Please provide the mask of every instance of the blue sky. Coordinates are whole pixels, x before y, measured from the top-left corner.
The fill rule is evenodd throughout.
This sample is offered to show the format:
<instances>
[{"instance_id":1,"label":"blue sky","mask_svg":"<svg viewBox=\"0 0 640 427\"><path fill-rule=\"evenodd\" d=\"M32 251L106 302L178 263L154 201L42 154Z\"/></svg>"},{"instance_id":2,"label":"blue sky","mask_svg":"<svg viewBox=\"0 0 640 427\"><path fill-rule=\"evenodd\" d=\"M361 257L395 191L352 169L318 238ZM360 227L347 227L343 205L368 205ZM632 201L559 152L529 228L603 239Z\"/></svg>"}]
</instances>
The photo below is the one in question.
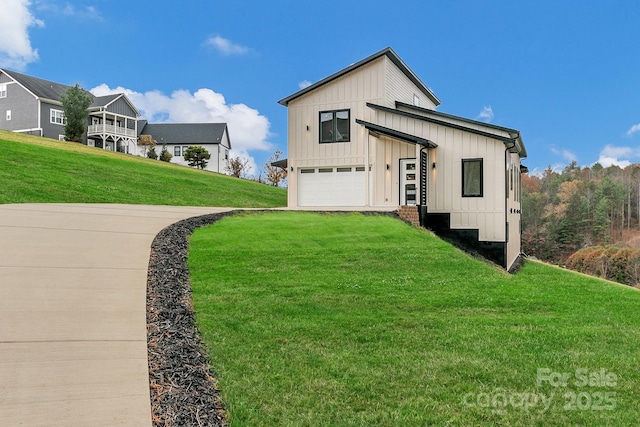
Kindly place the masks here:
<instances>
[{"instance_id":1,"label":"blue sky","mask_svg":"<svg viewBox=\"0 0 640 427\"><path fill-rule=\"evenodd\" d=\"M66 84L78 83L96 93L125 90L147 118L157 121L228 121L235 153L250 157L258 170L276 149L286 152L286 108L276 102L298 90L306 82L315 82L390 45L405 62L442 101L439 111L521 130L530 157L524 162L533 171L562 167L575 159L582 167L600 161L605 166L640 162L640 13L640 3L629 1L490 1L392 1L274 0L270 1L214 0L160 1L85 0L2 0L0 19L0 66Z\"/></svg>"}]
</instances>

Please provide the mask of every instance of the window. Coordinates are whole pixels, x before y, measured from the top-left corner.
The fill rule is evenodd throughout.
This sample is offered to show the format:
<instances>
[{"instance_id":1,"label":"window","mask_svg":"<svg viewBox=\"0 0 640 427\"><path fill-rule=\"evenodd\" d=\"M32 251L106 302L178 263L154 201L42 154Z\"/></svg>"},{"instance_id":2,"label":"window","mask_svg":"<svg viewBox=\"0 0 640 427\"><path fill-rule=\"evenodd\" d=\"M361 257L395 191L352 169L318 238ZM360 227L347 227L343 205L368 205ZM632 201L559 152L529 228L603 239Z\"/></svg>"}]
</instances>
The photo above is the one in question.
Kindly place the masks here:
<instances>
[{"instance_id":1,"label":"window","mask_svg":"<svg viewBox=\"0 0 640 427\"><path fill-rule=\"evenodd\" d=\"M0 84L0 98L6 98L7 96L7 84Z\"/></svg>"},{"instance_id":2,"label":"window","mask_svg":"<svg viewBox=\"0 0 640 427\"><path fill-rule=\"evenodd\" d=\"M320 143L346 142L350 141L350 122L349 118L350 114L350 110L339 110L337 111L320 112Z\"/></svg>"},{"instance_id":3,"label":"window","mask_svg":"<svg viewBox=\"0 0 640 427\"><path fill-rule=\"evenodd\" d=\"M420 105L420 99L418 95L417 94L413 94L413 105L419 107Z\"/></svg>"},{"instance_id":4,"label":"window","mask_svg":"<svg viewBox=\"0 0 640 427\"><path fill-rule=\"evenodd\" d=\"M51 109L50 112L50 122L54 124L60 124L62 125L66 124L66 120L64 116L64 112L60 110Z\"/></svg>"},{"instance_id":5,"label":"window","mask_svg":"<svg viewBox=\"0 0 640 427\"><path fill-rule=\"evenodd\" d=\"M181 147L179 146L175 146L174 149L174 156L178 157L181 156Z\"/></svg>"},{"instance_id":6,"label":"window","mask_svg":"<svg viewBox=\"0 0 640 427\"><path fill-rule=\"evenodd\" d=\"M9 121L11 120L11 116L12 116L11 110L7 110L6 113L6 120Z\"/></svg>"},{"instance_id":7,"label":"window","mask_svg":"<svg viewBox=\"0 0 640 427\"><path fill-rule=\"evenodd\" d=\"M483 159L462 159L462 197L483 197Z\"/></svg>"}]
</instances>

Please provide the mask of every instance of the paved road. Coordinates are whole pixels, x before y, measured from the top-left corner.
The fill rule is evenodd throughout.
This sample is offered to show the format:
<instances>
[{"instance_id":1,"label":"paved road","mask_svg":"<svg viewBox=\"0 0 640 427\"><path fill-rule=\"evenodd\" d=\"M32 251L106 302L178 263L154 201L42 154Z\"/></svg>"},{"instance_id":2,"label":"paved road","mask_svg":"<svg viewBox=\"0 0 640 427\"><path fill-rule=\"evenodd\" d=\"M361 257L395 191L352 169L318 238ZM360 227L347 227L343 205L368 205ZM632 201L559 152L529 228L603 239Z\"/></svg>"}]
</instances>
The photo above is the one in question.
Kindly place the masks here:
<instances>
[{"instance_id":1,"label":"paved road","mask_svg":"<svg viewBox=\"0 0 640 427\"><path fill-rule=\"evenodd\" d=\"M185 218L230 209L153 206L73 204L18 204L0 206L0 426L151 426L146 340L146 277L151 242L162 228Z\"/></svg>"}]
</instances>

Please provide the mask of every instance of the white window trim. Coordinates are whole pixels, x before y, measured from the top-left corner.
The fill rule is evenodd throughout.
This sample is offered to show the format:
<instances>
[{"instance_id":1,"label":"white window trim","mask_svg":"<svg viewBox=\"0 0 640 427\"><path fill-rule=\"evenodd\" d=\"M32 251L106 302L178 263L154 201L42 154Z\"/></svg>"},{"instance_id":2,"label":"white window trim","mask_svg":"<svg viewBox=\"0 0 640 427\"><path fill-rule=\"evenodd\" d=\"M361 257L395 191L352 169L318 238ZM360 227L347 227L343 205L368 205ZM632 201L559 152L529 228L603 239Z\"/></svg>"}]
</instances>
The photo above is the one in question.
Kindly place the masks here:
<instances>
[{"instance_id":1,"label":"white window trim","mask_svg":"<svg viewBox=\"0 0 640 427\"><path fill-rule=\"evenodd\" d=\"M6 110L6 121L11 121L12 117L12 110L8 109L10 110Z\"/></svg>"},{"instance_id":2,"label":"white window trim","mask_svg":"<svg viewBox=\"0 0 640 427\"><path fill-rule=\"evenodd\" d=\"M64 116L64 112L63 110L51 109L50 112L50 123L60 125L65 125L66 123L66 119ZM56 118L56 113L60 113L60 117L62 118L62 123L59 122L55 120Z\"/></svg>"},{"instance_id":3,"label":"white window trim","mask_svg":"<svg viewBox=\"0 0 640 427\"><path fill-rule=\"evenodd\" d=\"M7 96L7 84L5 83L1 84L0 85L0 98L6 98Z\"/></svg>"}]
</instances>

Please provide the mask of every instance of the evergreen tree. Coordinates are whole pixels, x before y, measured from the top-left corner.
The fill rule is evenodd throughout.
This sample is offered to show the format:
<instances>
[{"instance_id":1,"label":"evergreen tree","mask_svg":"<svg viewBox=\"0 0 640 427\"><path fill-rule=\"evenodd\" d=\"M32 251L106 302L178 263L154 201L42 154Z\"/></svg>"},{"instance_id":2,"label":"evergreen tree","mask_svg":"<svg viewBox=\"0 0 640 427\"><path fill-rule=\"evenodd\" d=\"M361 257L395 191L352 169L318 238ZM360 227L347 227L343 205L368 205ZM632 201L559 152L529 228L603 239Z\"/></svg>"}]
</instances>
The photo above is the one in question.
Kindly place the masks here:
<instances>
[{"instance_id":1,"label":"evergreen tree","mask_svg":"<svg viewBox=\"0 0 640 427\"><path fill-rule=\"evenodd\" d=\"M209 152L205 148L201 146L190 146L185 150L183 155L189 166L196 167L201 169L205 169L209 160L211 156Z\"/></svg>"},{"instance_id":2,"label":"evergreen tree","mask_svg":"<svg viewBox=\"0 0 640 427\"><path fill-rule=\"evenodd\" d=\"M88 108L93 101L92 95L77 84L71 87L62 95L61 100L63 106L65 121L65 137L67 141L82 142L83 136L87 128L88 120Z\"/></svg>"}]
</instances>

